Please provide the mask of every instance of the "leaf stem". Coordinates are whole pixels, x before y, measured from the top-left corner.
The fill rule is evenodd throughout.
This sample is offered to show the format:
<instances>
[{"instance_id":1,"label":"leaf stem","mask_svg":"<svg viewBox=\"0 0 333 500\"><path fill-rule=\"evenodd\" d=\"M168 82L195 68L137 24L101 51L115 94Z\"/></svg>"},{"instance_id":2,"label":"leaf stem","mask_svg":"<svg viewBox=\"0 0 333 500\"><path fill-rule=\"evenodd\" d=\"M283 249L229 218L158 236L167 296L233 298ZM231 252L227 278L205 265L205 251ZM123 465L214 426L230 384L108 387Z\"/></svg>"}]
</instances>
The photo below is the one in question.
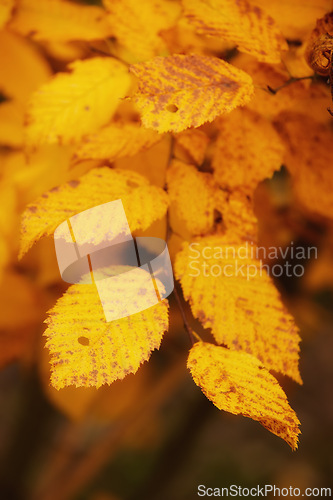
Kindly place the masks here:
<instances>
[{"instance_id":1,"label":"leaf stem","mask_svg":"<svg viewBox=\"0 0 333 500\"><path fill-rule=\"evenodd\" d=\"M196 341L200 341L202 340L199 336L199 335L195 333L189 324L178 292L177 287L175 287L173 292L180 312L183 320L184 327L189 337L190 341L193 346Z\"/></svg>"}]
</instances>

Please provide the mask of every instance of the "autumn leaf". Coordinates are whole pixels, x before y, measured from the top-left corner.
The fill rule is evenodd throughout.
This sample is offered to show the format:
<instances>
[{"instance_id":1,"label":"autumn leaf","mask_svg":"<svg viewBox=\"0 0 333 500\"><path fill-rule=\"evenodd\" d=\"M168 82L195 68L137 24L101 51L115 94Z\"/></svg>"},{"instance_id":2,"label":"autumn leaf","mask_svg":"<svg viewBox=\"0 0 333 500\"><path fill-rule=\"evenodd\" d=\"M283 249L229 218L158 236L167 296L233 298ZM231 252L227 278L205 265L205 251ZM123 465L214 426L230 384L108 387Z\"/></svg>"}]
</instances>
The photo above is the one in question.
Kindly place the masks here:
<instances>
[{"instance_id":1,"label":"autumn leaf","mask_svg":"<svg viewBox=\"0 0 333 500\"><path fill-rule=\"evenodd\" d=\"M155 129L161 132L173 131L180 132L189 127L197 127L223 113L227 113L239 106L246 104L250 99L254 91L251 78L245 73L237 69L226 62L217 58L195 55L176 55L167 57L158 57L147 62L130 66L130 71L138 77L138 90L133 99L142 115L142 121L145 127Z\"/></svg>"},{"instance_id":2,"label":"autumn leaf","mask_svg":"<svg viewBox=\"0 0 333 500\"><path fill-rule=\"evenodd\" d=\"M160 218L165 214L168 205L166 193L160 188L149 185L148 181L136 173L129 171L119 171L104 167L91 170L80 178L69 182L44 194L27 206L22 216L21 231L21 241L20 258L24 255L35 242L44 236L51 235L59 224L73 215L98 205L118 199L122 200L131 231L139 229L147 229L153 221Z\"/></svg>"},{"instance_id":3,"label":"autumn leaf","mask_svg":"<svg viewBox=\"0 0 333 500\"><path fill-rule=\"evenodd\" d=\"M279 170L283 162L284 154L284 146L279 136L270 122L256 113L248 110L236 110L228 115L219 119L218 124L219 134L214 146L212 162L215 180L221 187L230 189L241 188L251 195L261 180L271 177L275 170Z\"/></svg>"},{"instance_id":4,"label":"autumn leaf","mask_svg":"<svg viewBox=\"0 0 333 500\"><path fill-rule=\"evenodd\" d=\"M12 10L13 9L15 4L14 0L0 0L0 29L4 27L4 26L10 18Z\"/></svg>"},{"instance_id":5,"label":"autumn leaf","mask_svg":"<svg viewBox=\"0 0 333 500\"><path fill-rule=\"evenodd\" d=\"M10 28L14 31L26 36L29 36L37 40L60 41L83 40L89 40L102 39L111 36L112 32L111 27L107 21L105 11L100 7L76 4L72 2L61 0L38 0L38 2L31 0L19 0L13 17L10 23Z\"/></svg>"},{"instance_id":6,"label":"autumn leaf","mask_svg":"<svg viewBox=\"0 0 333 500\"><path fill-rule=\"evenodd\" d=\"M106 159L111 162L119 158L129 156L133 156L142 150L147 149L160 140L163 137L155 131L142 128L138 123L118 123L114 122L107 126L96 133L86 136L74 156L80 159Z\"/></svg>"},{"instance_id":7,"label":"autumn leaf","mask_svg":"<svg viewBox=\"0 0 333 500\"><path fill-rule=\"evenodd\" d=\"M196 27L199 33L221 38L221 39L233 42L238 46L239 50L255 56L259 61L273 63L279 63L281 59L280 52L287 49L287 44L273 19L260 8L246 0L239 0L236 2L233 0L182 0L184 8L185 14L188 18Z\"/></svg>"},{"instance_id":8,"label":"autumn leaf","mask_svg":"<svg viewBox=\"0 0 333 500\"><path fill-rule=\"evenodd\" d=\"M163 40L159 35L160 31L164 30L174 25L180 12L180 9L178 4L169 0L145 0L138 3L136 0L103 0L103 2L108 14L108 20L113 30L113 35L119 44L123 47L132 55L133 53L132 62L136 62L146 60L158 55L167 55L167 48Z\"/></svg>"},{"instance_id":9,"label":"autumn leaf","mask_svg":"<svg viewBox=\"0 0 333 500\"><path fill-rule=\"evenodd\" d=\"M168 327L168 303L166 299L139 313L110 322L106 323L102 306L95 285L81 285L72 285L49 312L49 316L46 321L48 327L44 334L47 338L46 347L50 350L52 371L51 382L54 387L59 389L68 385L82 386L86 387L91 386L99 387L104 384L110 384L115 380L124 378L127 374L136 372L141 364L149 358L152 351L159 348L163 334ZM132 299L141 300L136 292ZM114 300L115 296L109 299Z\"/></svg>"},{"instance_id":10,"label":"autumn leaf","mask_svg":"<svg viewBox=\"0 0 333 500\"><path fill-rule=\"evenodd\" d=\"M286 149L285 164L292 176L294 190L301 203L310 211L326 217L333 217L333 202L332 198L333 182L333 178L331 166L331 149L333 137L331 125L319 123L309 116L299 113L286 112L280 114L277 118L275 122L276 127L286 144Z\"/></svg>"},{"instance_id":11,"label":"autumn leaf","mask_svg":"<svg viewBox=\"0 0 333 500\"><path fill-rule=\"evenodd\" d=\"M185 299L189 300L193 315L200 320L204 327L211 328L213 336L219 344L224 344L234 350L242 350L257 357L267 368L287 375L302 384L298 369L299 345L300 339L297 328L282 303L280 295L265 269L261 269L260 262L251 256L251 250L255 256L255 246L233 245L228 236L223 236L209 236L195 240L192 244L185 243L175 262L175 276L181 283Z\"/></svg>"},{"instance_id":12,"label":"autumn leaf","mask_svg":"<svg viewBox=\"0 0 333 500\"><path fill-rule=\"evenodd\" d=\"M110 120L118 105L129 89L130 79L125 65L113 58L94 58L82 61L76 61L68 66L72 73L58 73L51 81L40 88L32 97L29 105L27 117L27 142L32 145L39 145L43 143L57 143L65 144L79 141L85 135L94 132Z\"/></svg>"},{"instance_id":13,"label":"autumn leaf","mask_svg":"<svg viewBox=\"0 0 333 500\"><path fill-rule=\"evenodd\" d=\"M175 159L169 167L167 173L167 178L168 192L171 204L170 208L171 226L173 225L173 219L176 214L179 220L178 224L187 228L190 234L196 235L201 234L205 234L213 228L214 224L215 209L221 208L225 196L220 192L215 183L211 174L199 172L193 165L188 165ZM200 205L194 201L200 199Z\"/></svg>"},{"instance_id":14,"label":"autumn leaf","mask_svg":"<svg viewBox=\"0 0 333 500\"><path fill-rule=\"evenodd\" d=\"M285 440L294 451L297 447L299 431L298 427L300 423L295 413L289 405L286 395L276 380L262 365L260 361L248 353L231 351L226 348L198 341L192 348L188 358L188 366L195 382L209 399L220 409L238 415L243 415L259 422L272 433Z\"/></svg>"}]
</instances>

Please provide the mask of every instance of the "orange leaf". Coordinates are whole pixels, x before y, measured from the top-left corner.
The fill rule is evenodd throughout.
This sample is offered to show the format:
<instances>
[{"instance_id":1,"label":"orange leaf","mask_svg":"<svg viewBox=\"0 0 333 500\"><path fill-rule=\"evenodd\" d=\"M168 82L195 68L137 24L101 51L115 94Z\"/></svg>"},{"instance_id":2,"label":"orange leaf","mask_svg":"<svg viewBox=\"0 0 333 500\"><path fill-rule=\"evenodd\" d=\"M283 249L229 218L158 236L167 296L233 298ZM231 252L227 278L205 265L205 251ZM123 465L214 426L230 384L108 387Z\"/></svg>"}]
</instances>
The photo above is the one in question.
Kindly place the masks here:
<instances>
[{"instance_id":1,"label":"orange leaf","mask_svg":"<svg viewBox=\"0 0 333 500\"><path fill-rule=\"evenodd\" d=\"M256 420L272 433L285 440L294 450L297 448L299 431L298 426L300 422L288 402L287 397L275 378L269 373L255 357L246 353L231 351L226 348L198 341L191 349L188 360L188 366L195 382L202 390L205 395L220 409L238 415L242 415Z\"/></svg>"}]
</instances>

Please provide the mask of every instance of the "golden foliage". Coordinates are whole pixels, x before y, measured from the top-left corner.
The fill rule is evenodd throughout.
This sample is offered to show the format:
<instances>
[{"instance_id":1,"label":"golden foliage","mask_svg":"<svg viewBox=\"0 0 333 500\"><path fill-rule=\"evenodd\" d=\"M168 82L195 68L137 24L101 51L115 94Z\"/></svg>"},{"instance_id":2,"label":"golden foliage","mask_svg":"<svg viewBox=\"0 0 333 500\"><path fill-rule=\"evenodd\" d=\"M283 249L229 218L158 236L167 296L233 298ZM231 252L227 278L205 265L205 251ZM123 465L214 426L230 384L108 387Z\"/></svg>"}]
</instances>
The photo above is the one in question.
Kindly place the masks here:
<instances>
[{"instance_id":1,"label":"golden foliage","mask_svg":"<svg viewBox=\"0 0 333 500\"><path fill-rule=\"evenodd\" d=\"M217 58L194 55L176 55L167 57L158 57L147 62L130 66L131 72L139 78L139 88L133 99L142 115L142 121L145 127L153 128L161 132L173 131L180 132L189 127L197 127L223 113L227 113L239 106L246 104L251 98L253 91L252 80L248 75L232 66L226 62Z\"/></svg>"},{"instance_id":2,"label":"golden foliage","mask_svg":"<svg viewBox=\"0 0 333 500\"><path fill-rule=\"evenodd\" d=\"M47 338L46 345L50 351L52 371L51 380L52 385L58 389L68 385L99 387L103 384L110 384L115 380L124 378L128 373L135 373L141 364L149 358L152 351L159 347L164 333L168 327L168 303L166 299L152 307L136 314L107 323L96 287L92 285L74 285L69 288L50 311L46 322L48 326L44 334ZM134 289L133 300L140 300L137 295Z\"/></svg>"},{"instance_id":3,"label":"golden foliage","mask_svg":"<svg viewBox=\"0 0 333 500\"><path fill-rule=\"evenodd\" d=\"M231 189L242 188L251 194L260 181L271 176L275 170L279 170L283 162L284 147L277 133L270 122L256 113L246 110L236 110L227 116L219 119L218 123L219 133L214 149L212 163L215 181L222 187Z\"/></svg>"},{"instance_id":4,"label":"golden foliage","mask_svg":"<svg viewBox=\"0 0 333 500\"><path fill-rule=\"evenodd\" d=\"M80 159L106 159L110 161L114 161L118 158L135 155L142 150L147 149L160 140L162 136L153 130L143 128L137 123L121 123L115 122L97 132L86 137L76 152L76 157Z\"/></svg>"},{"instance_id":5,"label":"golden foliage","mask_svg":"<svg viewBox=\"0 0 333 500\"><path fill-rule=\"evenodd\" d=\"M185 242L182 250L177 256L175 264L175 276L181 283L185 299L189 301L194 316L200 320L204 327L211 328L213 336L219 344L225 344L233 350L242 350L254 355L269 369L288 375L301 384L301 378L298 370L299 346L300 338L296 327L290 314L285 310L279 293L265 269L261 269L260 262L251 256L251 249L247 251L244 245L235 245L225 236L209 236L196 240L192 246Z\"/></svg>"},{"instance_id":6,"label":"golden foliage","mask_svg":"<svg viewBox=\"0 0 333 500\"><path fill-rule=\"evenodd\" d=\"M212 401L218 408L237 415L240 414L258 421L269 431L285 440L293 450L297 448L299 431L298 426L300 422L289 404L286 396L276 380L262 365L259 360L247 353L231 351L226 348L198 341L191 349L188 360L188 366L195 382L202 390L208 399Z\"/></svg>"},{"instance_id":7,"label":"golden foliage","mask_svg":"<svg viewBox=\"0 0 333 500\"><path fill-rule=\"evenodd\" d=\"M117 171L105 167L91 170L79 179L70 181L66 184L45 193L32 203L27 206L22 216L20 257L22 257L37 240L46 235L51 235L59 224L72 216L89 208L118 199L122 200L131 230L144 229L148 228L152 222L165 214L168 205L166 192L159 188L151 185L141 176L131 171Z\"/></svg>"},{"instance_id":8,"label":"golden foliage","mask_svg":"<svg viewBox=\"0 0 333 500\"><path fill-rule=\"evenodd\" d=\"M193 22L199 33L217 37L234 43L238 46L239 50L255 56L259 61L271 63L280 63L280 52L287 49L287 44L280 32L273 19L254 3L247 0L239 0L236 2L232 0L182 0L186 16Z\"/></svg>"},{"instance_id":9,"label":"golden foliage","mask_svg":"<svg viewBox=\"0 0 333 500\"><path fill-rule=\"evenodd\" d=\"M66 0L38 0L37 2L33 0L18 0L18 4L10 24L11 29L23 35L32 37L37 40L65 41L78 40L87 40L102 39L111 36L112 32L109 24L107 21L105 11L101 8L93 6L75 4Z\"/></svg>"},{"instance_id":10,"label":"golden foliage","mask_svg":"<svg viewBox=\"0 0 333 500\"><path fill-rule=\"evenodd\" d=\"M298 369L299 333L268 273L255 258L258 228L273 222L263 241L286 245L297 235L289 224L272 236L276 225L261 197L254 214L256 194L279 182L262 183L284 164L292 178L292 193L288 190L288 208L296 206L293 193L307 210L306 218L333 217L331 160L332 124L327 110L331 89L326 80L313 75L313 70L332 79L333 59L331 0L141 0L102 0L101 7L65 0L0 0L0 199L0 301L6 309L0 317L1 364L32 357L42 313L54 303L61 283L52 240L44 239L20 264L19 273L14 269L18 245L18 215L22 210L20 256L24 255L40 237L51 236L57 226L77 213L121 198L131 231L136 235L166 237L176 274L193 314L211 332L218 345L199 343L190 350L189 365L196 383L219 408L253 418L296 448L299 423L283 392L268 370L278 371L302 383ZM106 323L95 284L71 286L48 314L46 336L52 364L51 384L58 389L71 385L82 387L48 397L66 412L77 418L95 401L95 388L134 373L159 345L169 322L167 301L120 320ZM91 244L113 236L123 226L90 212L87 220L80 219L74 235L80 237L92 223ZM122 273L115 296L110 297L110 306L123 310L122 299L125 291L142 310L151 303ZM68 412L72 392L78 395L78 408ZM137 402L147 388L138 386ZM34 280L38 291L28 283L26 276ZM286 198L277 206L287 208Z\"/></svg>"},{"instance_id":11,"label":"golden foliage","mask_svg":"<svg viewBox=\"0 0 333 500\"><path fill-rule=\"evenodd\" d=\"M126 94L130 85L130 79L125 65L113 58L95 58L82 61L76 61L68 66L72 73L59 73L49 82L43 86L32 96L28 110L27 121L27 140L29 144L38 145L45 143L59 143L64 144L79 141L84 135L94 132L110 120L120 101Z\"/></svg>"}]
</instances>

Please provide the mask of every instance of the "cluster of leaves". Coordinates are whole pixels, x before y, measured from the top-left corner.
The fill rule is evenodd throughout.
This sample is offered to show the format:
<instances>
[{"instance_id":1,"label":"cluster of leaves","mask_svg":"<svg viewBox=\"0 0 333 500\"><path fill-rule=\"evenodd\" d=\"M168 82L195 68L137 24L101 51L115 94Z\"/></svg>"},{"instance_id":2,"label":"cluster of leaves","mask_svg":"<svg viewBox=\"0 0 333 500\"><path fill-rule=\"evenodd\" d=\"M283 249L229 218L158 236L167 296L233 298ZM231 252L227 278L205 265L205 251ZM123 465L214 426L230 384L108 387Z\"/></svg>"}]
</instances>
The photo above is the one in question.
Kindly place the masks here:
<instances>
[{"instance_id":1,"label":"cluster of leaves","mask_svg":"<svg viewBox=\"0 0 333 500\"><path fill-rule=\"evenodd\" d=\"M13 233L15 206L22 210L20 252L21 257L42 237L53 234L56 227L71 216L96 205L122 198L132 232L145 231L155 222L159 236L164 237L166 224L171 235L168 242L176 274L194 317L211 330L213 342L196 341L189 352L188 365L195 382L218 408L251 417L296 448L299 421L271 370L285 374L301 384L298 363L300 336L269 275L258 275L254 278L194 277L189 273L190 242L196 241L198 248L240 246L246 241L257 244L257 221L253 211L253 194L259 183L285 164L292 177L295 194L306 209L321 216L333 217L332 180L329 170L332 129L327 108L331 92L325 82L313 76L315 70L324 75L331 75L333 30L330 0L312 1L294 0L291 6L278 0L143 0L104 0L100 7L59 0L0 0L0 89L4 101L0 106L0 138L3 167L0 188L4 209L0 214L0 267L3 271L17 242ZM149 310L106 324L95 285L72 285L49 312L46 333L52 368L51 384L58 389L69 385L98 387L135 372L159 345L168 326L168 305L166 299ZM218 258L205 261L208 268L219 262ZM248 265L260 265L251 258Z\"/></svg>"}]
</instances>

